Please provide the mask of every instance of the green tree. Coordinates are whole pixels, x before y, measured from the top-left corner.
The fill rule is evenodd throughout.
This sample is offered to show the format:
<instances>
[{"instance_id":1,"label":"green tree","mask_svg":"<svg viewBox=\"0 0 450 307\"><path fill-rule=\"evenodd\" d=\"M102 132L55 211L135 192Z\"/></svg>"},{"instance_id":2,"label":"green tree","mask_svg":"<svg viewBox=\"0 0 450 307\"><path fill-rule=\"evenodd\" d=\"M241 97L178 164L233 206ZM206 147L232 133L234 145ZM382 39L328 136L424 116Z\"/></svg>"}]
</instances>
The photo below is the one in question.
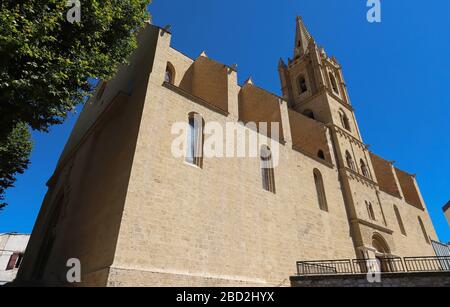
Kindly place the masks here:
<instances>
[{"instance_id":1,"label":"green tree","mask_svg":"<svg viewBox=\"0 0 450 307\"><path fill-rule=\"evenodd\" d=\"M118 66L125 63L130 54L136 47L136 32L150 16L146 10L150 0L80 0L80 22L69 22L67 17L69 12L74 10L73 5L67 7L67 0L2 0L0 4L0 148L3 148L0 167L0 194L12 184L2 185L12 179L14 174L9 172L25 169L28 163L29 150L19 150L29 139L27 126L34 130L46 132L51 125L62 123L66 117L92 90L89 78L108 79L115 73ZM13 157L11 153L6 154L6 149L25 154L19 159L8 161L5 157ZM18 164L16 168L10 166L15 160Z\"/></svg>"},{"instance_id":2,"label":"green tree","mask_svg":"<svg viewBox=\"0 0 450 307\"><path fill-rule=\"evenodd\" d=\"M12 187L15 180L15 174L19 173L23 173L29 163L28 158L32 148L32 144L30 140L30 133L27 125L20 123L12 131L5 142L0 143L0 209L7 205L4 202L4 193L6 189Z\"/></svg>"}]
</instances>

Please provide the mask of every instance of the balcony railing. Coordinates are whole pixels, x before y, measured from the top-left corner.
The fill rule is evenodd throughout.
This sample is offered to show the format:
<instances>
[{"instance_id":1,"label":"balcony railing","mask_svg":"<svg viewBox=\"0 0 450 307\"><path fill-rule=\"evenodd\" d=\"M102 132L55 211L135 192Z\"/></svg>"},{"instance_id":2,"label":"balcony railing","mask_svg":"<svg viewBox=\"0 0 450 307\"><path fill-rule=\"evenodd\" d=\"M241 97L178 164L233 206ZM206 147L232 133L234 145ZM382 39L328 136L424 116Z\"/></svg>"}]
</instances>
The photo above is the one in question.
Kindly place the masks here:
<instances>
[{"instance_id":1,"label":"balcony railing","mask_svg":"<svg viewBox=\"0 0 450 307\"><path fill-rule=\"evenodd\" d=\"M298 275L325 275L348 274L352 274L352 266L350 260L335 260L331 261L315 261L301 262L297 262Z\"/></svg>"},{"instance_id":2,"label":"balcony railing","mask_svg":"<svg viewBox=\"0 0 450 307\"><path fill-rule=\"evenodd\" d=\"M404 266L401 258L379 258L375 259L354 259L353 262L354 273L356 274L360 273L377 272L383 272L396 273L405 272Z\"/></svg>"},{"instance_id":3,"label":"balcony railing","mask_svg":"<svg viewBox=\"0 0 450 307\"><path fill-rule=\"evenodd\" d=\"M433 272L450 271L450 256L443 257L408 257L404 258L404 260L406 267L409 272L421 272L425 271L429 272Z\"/></svg>"},{"instance_id":4,"label":"balcony railing","mask_svg":"<svg viewBox=\"0 0 450 307\"><path fill-rule=\"evenodd\" d=\"M408 257L404 258L392 257L387 258L342 260L298 261L297 263L297 275L302 276L327 275L341 275L366 274L370 272L393 273L420 272L450 272L450 257Z\"/></svg>"}]
</instances>

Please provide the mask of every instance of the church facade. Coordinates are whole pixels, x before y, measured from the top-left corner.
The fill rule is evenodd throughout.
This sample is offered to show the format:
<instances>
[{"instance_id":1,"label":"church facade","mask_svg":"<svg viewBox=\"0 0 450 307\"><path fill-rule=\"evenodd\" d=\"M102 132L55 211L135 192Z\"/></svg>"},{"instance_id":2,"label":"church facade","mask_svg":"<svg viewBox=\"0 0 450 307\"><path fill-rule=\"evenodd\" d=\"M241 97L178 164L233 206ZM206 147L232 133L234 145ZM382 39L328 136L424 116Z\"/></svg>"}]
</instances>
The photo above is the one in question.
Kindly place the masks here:
<instances>
[{"instance_id":1,"label":"church facade","mask_svg":"<svg viewBox=\"0 0 450 307\"><path fill-rule=\"evenodd\" d=\"M171 32L149 24L139 34L139 46L130 59L130 64L121 68L112 80L101 83L82 111L48 184L48 189L18 275L18 281L42 284L66 284L67 259L80 259L82 285L97 286L263 286L289 285L289 276L296 272L296 261L309 260L418 256L434 256L431 244L437 237L414 175L397 168L390 162L371 152L362 139L339 62L318 46L301 19L297 18L294 58L279 63L282 97L272 94L259 87L251 79L238 85L236 67L222 64L202 53L197 59L192 59L171 47ZM251 157L205 157L202 152L207 132L203 127L211 122L225 126L231 123L243 126L247 123L257 123L255 130L267 142L260 147L270 152L274 141L277 146L277 164L270 164L270 155ZM173 124L182 122L191 127L186 157L173 155ZM275 138L258 123L279 124L279 138Z\"/></svg>"}]
</instances>

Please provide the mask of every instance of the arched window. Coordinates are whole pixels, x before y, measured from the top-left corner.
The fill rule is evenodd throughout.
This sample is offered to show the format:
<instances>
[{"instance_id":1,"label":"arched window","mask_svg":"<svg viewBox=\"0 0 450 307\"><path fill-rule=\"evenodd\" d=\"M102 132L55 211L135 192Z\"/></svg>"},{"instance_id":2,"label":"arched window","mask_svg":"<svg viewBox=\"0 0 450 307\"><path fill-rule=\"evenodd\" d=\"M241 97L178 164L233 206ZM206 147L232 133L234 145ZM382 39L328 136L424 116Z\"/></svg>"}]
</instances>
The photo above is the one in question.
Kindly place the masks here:
<instances>
[{"instance_id":1,"label":"arched window","mask_svg":"<svg viewBox=\"0 0 450 307\"><path fill-rule=\"evenodd\" d=\"M368 209L368 215L371 220L376 221L376 218L372 203L366 201L367 211Z\"/></svg>"},{"instance_id":2,"label":"arched window","mask_svg":"<svg viewBox=\"0 0 450 307\"><path fill-rule=\"evenodd\" d=\"M339 110L339 114L341 122L342 127L348 131L351 132L350 124L349 120L347 116L343 110Z\"/></svg>"},{"instance_id":3,"label":"arched window","mask_svg":"<svg viewBox=\"0 0 450 307\"><path fill-rule=\"evenodd\" d=\"M351 155L347 150L346 153L346 159L347 167L355 171L356 171L356 169L353 159Z\"/></svg>"},{"instance_id":4,"label":"arched window","mask_svg":"<svg viewBox=\"0 0 450 307\"><path fill-rule=\"evenodd\" d=\"M165 74L165 79L164 81L171 84L174 84L175 80L175 70L172 64L171 63L167 63Z\"/></svg>"},{"instance_id":5,"label":"arched window","mask_svg":"<svg viewBox=\"0 0 450 307\"><path fill-rule=\"evenodd\" d=\"M263 189L267 191L271 192L275 194L276 191L275 186L274 172L273 168L272 155L270 148L264 145L263 144L260 151L261 165L262 181Z\"/></svg>"},{"instance_id":6,"label":"arched window","mask_svg":"<svg viewBox=\"0 0 450 307\"><path fill-rule=\"evenodd\" d=\"M315 115L314 115L313 111L312 111L308 109L304 111L303 114L304 115L312 119L315 119Z\"/></svg>"},{"instance_id":7,"label":"arched window","mask_svg":"<svg viewBox=\"0 0 450 307\"><path fill-rule=\"evenodd\" d=\"M325 160L325 156L323 151L321 150L319 150L317 155L320 159Z\"/></svg>"},{"instance_id":8,"label":"arched window","mask_svg":"<svg viewBox=\"0 0 450 307\"><path fill-rule=\"evenodd\" d=\"M406 236L406 232L401 216L397 206L395 205L394 204L394 209L398 224L399 224L399 227L402 234Z\"/></svg>"},{"instance_id":9,"label":"arched window","mask_svg":"<svg viewBox=\"0 0 450 307\"><path fill-rule=\"evenodd\" d=\"M430 244L430 240L429 238L426 230L422 220L419 216L418 218L418 221L422 231L424 237L426 242L429 244Z\"/></svg>"},{"instance_id":10,"label":"arched window","mask_svg":"<svg viewBox=\"0 0 450 307\"><path fill-rule=\"evenodd\" d=\"M332 72L329 72L329 76L333 91L337 94L339 94L339 92L337 82L335 77Z\"/></svg>"},{"instance_id":11,"label":"arched window","mask_svg":"<svg viewBox=\"0 0 450 307\"><path fill-rule=\"evenodd\" d=\"M361 171L364 176L368 178L370 178L370 174L366 165L362 159L360 159L360 163Z\"/></svg>"},{"instance_id":12,"label":"arched window","mask_svg":"<svg viewBox=\"0 0 450 307\"><path fill-rule=\"evenodd\" d=\"M324 185L322 176L319 170L318 169L314 169L314 178L316 189L319 206L320 209L324 211L328 211L328 207L327 202Z\"/></svg>"},{"instance_id":13,"label":"arched window","mask_svg":"<svg viewBox=\"0 0 450 307\"><path fill-rule=\"evenodd\" d=\"M203 160L203 132L204 120L199 114L195 113L190 113L188 118L189 126L187 138L187 147L186 162L197 166L202 168Z\"/></svg>"},{"instance_id":14,"label":"arched window","mask_svg":"<svg viewBox=\"0 0 450 307\"><path fill-rule=\"evenodd\" d=\"M298 78L299 93L302 94L306 92L307 92L308 88L307 87L306 79L304 75L300 75Z\"/></svg>"}]
</instances>

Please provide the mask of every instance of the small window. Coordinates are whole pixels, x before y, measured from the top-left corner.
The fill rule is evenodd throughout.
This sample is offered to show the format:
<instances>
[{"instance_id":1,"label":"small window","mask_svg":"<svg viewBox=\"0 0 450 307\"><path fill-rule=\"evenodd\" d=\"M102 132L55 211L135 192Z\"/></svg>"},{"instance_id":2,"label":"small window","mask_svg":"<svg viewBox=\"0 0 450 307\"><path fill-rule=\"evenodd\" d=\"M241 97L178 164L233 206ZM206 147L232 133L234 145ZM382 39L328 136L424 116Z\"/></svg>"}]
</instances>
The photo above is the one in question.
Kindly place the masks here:
<instances>
[{"instance_id":1,"label":"small window","mask_svg":"<svg viewBox=\"0 0 450 307\"><path fill-rule=\"evenodd\" d=\"M370 178L371 177L367 167L363 160L361 158L360 163L361 171L364 176L368 178Z\"/></svg>"},{"instance_id":2,"label":"small window","mask_svg":"<svg viewBox=\"0 0 450 307\"><path fill-rule=\"evenodd\" d=\"M325 160L325 156L323 151L321 150L319 150L317 155L320 159Z\"/></svg>"},{"instance_id":3,"label":"small window","mask_svg":"<svg viewBox=\"0 0 450 307\"><path fill-rule=\"evenodd\" d=\"M394 210L397 220L401 233L406 236L406 232L400 213L398 208L395 204L394 206Z\"/></svg>"},{"instance_id":4,"label":"small window","mask_svg":"<svg viewBox=\"0 0 450 307\"><path fill-rule=\"evenodd\" d=\"M328 212L328 207L327 202L324 185L322 176L319 170L318 169L314 169L314 178L319 207L322 211L324 211Z\"/></svg>"},{"instance_id":5,"label":"small window","mask_svg":"<svg viewBox=\"0 0 450 307\"><path fill-rule=\"evenodd\" d=\"M366 201L367 211L368 209L368 215L371 220L376 221L376 218L372 203Z\"/></svg>"},{"instance_id":6,"label":"small window","mask_svg":"<svg viewBox=\"0 0 450 307\"><path fill-rule=\"evenodd\" d=\"M315 119L315 115L314 115L313 111L312 111L308 109L307 110L306 109L303 113L301 113L307 117L312 118L310 119Z\"/></svg>"},{"instance_id":7,"label":"small window","mask_svg":"<svg viewBox=\"0 0 450 307\"><path fill-rule=\"evenodd\" d=\"M420 226L425 240L427 244L430 244L430 240L429 238L426 230L422 220L419 216L418 219L418 221Z\"/></svg>"},{"instance_id":8,"label":"small window","mask_svg":"<svg viewBox=\"0 0 450 307\"><path fill-rule=\"evenodd\" d=\"M15 268L19 268L22 262L23 256L23 254L21 253L19 253L18 258L16 262Z\"/></svg>"},{"instance_id":9,"label":"small window","mask_svg":"<svg viewBox=\"0 0 450 307\"><path fill-rule=\"evenodd\" d=\"M10 257L10 258L7 265L6 270L12 270L19 267L22 257L23 256L19 253L13 253Z\"/></svg>"},{"instance_id":10,"label":"small window","mask_svg":"<svg viewBox=\"0 0 450 307\"><path fill-rule=\"evenodd\" d=\"M302 94L306 92L307 92L308 89L305 76L301 75L300 75L298 79L299 93Z\"/></svg>"},{"instance_id":11,"label":"small window","mask_svg":"<svg viewBox=\"0 0 450 307\"><path fill-rule=\"evenodd\" d=\"M167 63L165 74L165 79L163 80L167 83L174 84L175 80L175 71L173 65L171 63Z\"/></svg>"},{"instance_id":12,"label":"small window","mask_svg":"<svg viewBox=\"0 0 450 307\"><path fill-rule=\"evenodd\" d=\"M337 84L336 79L332 72L329 72L329 77L331 82L332 88L335 93L339 95L338 85Z\"/></svg>"},{"instance_id":13,"label":"small window","mask_svg":"<svg viewBox=\"0 0 450 307\"><path fill-rule=\"evenodd\" d=\"M272 154L270 148L265 145L261 147L261 150L260 154L261 162L262 184L264 190L271 192L275 194L276 192L275 185L274 172L272 158Z\"/></svg>"},{"instance_id":14,"label":"small window","mask_svg":"<svg viewBox=\"0 0 450 307\"><path fill-rule=\"evenodd\" d=\"M353 159L351 155L347 150L346 152L346 159L347 167L353 170L354 171L356 171L356 169Z\"/></svg>"},{"instance_id":15,"label":"small window","mask_svg":"<svg viewBox=\"0 0 450 307\"><path fill-rule=\"evenodd\" d=\"M195 113L191 113L188 118L189 126L188 124L187 147L186 162L197 166L202 168L203 160L203 132L204 120L199 114Z\"/></svg>"},{"instance_id":16,"label":"small window","mask_svg":"<svg viewBox=\"0 0 450 307\"><path fill-rule=\"evenodd\" d=\"M348 131L351 132L350 124L349 120L347 116L343 110L339 110L339 114L341 122L342 127Z\"/></svg>"}]
</instances>

